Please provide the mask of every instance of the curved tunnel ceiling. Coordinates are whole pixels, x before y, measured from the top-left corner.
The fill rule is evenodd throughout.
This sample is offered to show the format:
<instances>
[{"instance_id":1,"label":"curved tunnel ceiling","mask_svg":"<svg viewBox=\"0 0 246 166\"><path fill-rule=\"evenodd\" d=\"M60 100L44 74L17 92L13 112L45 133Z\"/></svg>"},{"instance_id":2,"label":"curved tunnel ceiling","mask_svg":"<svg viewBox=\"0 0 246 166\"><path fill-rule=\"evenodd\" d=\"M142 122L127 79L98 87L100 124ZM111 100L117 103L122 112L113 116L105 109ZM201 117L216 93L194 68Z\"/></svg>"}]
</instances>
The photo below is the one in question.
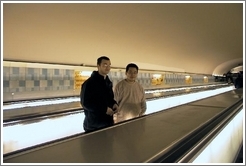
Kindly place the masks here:
<instances>
[{"instance_id":1,"label":"curved tunnel ceiling","mask_svg":"<svg viewBox=\"0 0 246 166\"><path fill-rule=\"evenodd\" d=\"M237 58L239 59L235 59L228 61L227 61L217 66L213 72L213 75L221 75L221 72L225 71L224 74L226 74L228 72L238 72L243 71L242 64L243 66L242 61L243 63L243 58Z\"/></svg>"},{"instance_id":2,"label":"curved tunnel ceiling","mask_svg":"<svg viewBox=\"0 0 246 166\"><path fill-rule=\"evenodd\" d=\"M92 3L72 3L74 4L62 3L3 3L3 60L8 60L51 63L96 65L96 60L99 56L104 55L109 56L113 67L124 67L130 62L134 62L138 64L141 69L165 70L172 71L222 75L239 64L243 65L243 7L244 3L223 3Z\"/></svg>"}]
</instances>

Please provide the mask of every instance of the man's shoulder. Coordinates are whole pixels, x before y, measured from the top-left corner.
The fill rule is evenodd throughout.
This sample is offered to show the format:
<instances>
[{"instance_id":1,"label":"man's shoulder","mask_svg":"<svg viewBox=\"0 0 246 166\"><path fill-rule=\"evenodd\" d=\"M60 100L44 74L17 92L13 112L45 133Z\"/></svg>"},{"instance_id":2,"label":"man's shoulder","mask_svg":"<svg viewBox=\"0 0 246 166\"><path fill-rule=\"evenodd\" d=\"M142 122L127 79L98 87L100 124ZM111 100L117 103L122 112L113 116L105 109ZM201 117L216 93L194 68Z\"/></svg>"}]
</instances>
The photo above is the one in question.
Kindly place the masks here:
<instances>
[{"instance_id":1,"label":"man's shoulder","mask_svg":"<svg viewBox=\"0 0 246 166\"><path fill-rule=\"evenodd\" d=\"M137 85L142 87L141 83L137 81L136 82Z\"/></svg>"},{"instance_id":2,"label":"man's shoulder","mask_svg":"<svg viewBox=\"0 0 246 166\"><path fill-rule=\"evenodd\" d=\"M136 84L140 89L144 90L144 87L138 82L136 82Z\"/></svg>"},{"instance_id":3,"label":"man's shoulder","mask_svg":"<svg viewBox=\"0 0 246 166\"><path fill-rule=\"evenodd\" d=\"M118 82L115 86L115 88L120 88L124 86L124 80L122 80Z\"/></svg>"},{"instance_id":4,"label":"man's shoulder","mask_svg":"<svg viewBox=\"0 0 246 166\"><path fill-rule=\"evenodd\" d=\"M90 77L84 81L82 85L92 84L94 82L92 77Z\"/></svg>"},{"instance_id":5,"label":"man's shoulder","mask_svg":"<svg viewBox=\"0 0 246 166\"><path fill-rule=\"evenodd\" d=\"M126 83L125 79L124 79L120 81L116 84L116 86L119 85L117 86L124 85Z\"/></svg>"}]
</instances>

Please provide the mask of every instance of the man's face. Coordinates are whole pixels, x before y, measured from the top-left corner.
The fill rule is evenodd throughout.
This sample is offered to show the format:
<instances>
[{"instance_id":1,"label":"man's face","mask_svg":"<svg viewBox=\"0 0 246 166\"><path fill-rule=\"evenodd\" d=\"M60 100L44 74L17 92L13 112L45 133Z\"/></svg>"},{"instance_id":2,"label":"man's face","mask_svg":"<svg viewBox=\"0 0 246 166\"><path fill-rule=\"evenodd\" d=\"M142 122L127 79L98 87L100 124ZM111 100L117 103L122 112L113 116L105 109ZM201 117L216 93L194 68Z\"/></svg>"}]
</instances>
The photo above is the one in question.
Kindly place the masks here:
<instances>
[{"instance_id":1,"label":"man's face","mask_svg":"<svg viewBox=\"0 0 246 166\"><path fill-rule=\"evenodd\" d=\"M131 82L134 82L136 80L138 73L137 69L134 67L130 67L126 73L127 80Z\"/></svg>"},{"instance_id":2,"label":"man's face","mask_svg":"<svg viewBox=\"0 0 246 166\"><path fill-rule=\"evenodd\" d=\"M105 59L102 60L100 65L98 65L98 70L99 74L103 75L107 75L109 72L111 67L111 63L110 60L103 60Z\"/></svg>"}]
</instances>

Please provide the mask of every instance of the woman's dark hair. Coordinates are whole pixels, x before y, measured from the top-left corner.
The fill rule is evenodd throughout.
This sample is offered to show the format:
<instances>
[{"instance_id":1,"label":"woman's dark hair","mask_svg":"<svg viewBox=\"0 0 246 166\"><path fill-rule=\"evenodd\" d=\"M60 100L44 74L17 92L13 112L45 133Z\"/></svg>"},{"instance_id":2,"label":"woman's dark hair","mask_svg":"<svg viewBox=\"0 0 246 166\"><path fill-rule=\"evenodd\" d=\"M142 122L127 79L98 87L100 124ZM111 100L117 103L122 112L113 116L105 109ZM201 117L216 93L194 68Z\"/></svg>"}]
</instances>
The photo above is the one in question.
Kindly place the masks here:
<instances>
[{"instance_id":1,"label":"woman's dark hair","mask_svg":"<svg viewBox=\"0 0 246 166\"><path fill-rule=\"evenodd\" d=\"M133 63L129 63L126 67L126 72L128 72L129 68L132 67L137 69L138 72L138 68L139 69L137 65Z\"/></svg>"},{"instance_id":2,"label":"woman's dark hair","mask_svg":"<svg viewBox=\"0 0 246 166\"><path fill-rule=\"evenodd\" d=\"M104 60L111 60L109 58L105 56L102 56L98 58L97 61L97 65L100 65L103 59Z\"/></svg>"}]
</instances>

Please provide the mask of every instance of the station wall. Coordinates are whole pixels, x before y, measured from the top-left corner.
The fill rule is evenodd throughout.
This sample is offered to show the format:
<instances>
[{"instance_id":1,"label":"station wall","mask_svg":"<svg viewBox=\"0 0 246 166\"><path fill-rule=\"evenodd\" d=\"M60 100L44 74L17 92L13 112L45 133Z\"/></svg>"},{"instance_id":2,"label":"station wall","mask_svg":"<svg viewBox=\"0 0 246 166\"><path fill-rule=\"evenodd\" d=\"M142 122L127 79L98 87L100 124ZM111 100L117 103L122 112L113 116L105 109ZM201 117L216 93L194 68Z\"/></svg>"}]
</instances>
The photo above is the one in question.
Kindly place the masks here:
<instances>
[{"instance_id":1,"label":"station wall","mask_svg":"<svg viewBox=\"0 0 246 166\"><path fill-rule=\"evenodd\" d=\"M79 96L81 84L90 76L87 74L86 76L80 75L83 71L90 74L93 70L97 70L96 66L94 67L79 66L63 65L51 64L33 63L21 62L3 61L3 102L22 100L38 99L59 97L72 96ZM214 77L209 75L185 73L178 73L167 71L153 71L143 70L139 69L137 81L146 89L156 89L165 87L176 86L181 86L194 84L208 84L214 82ZM119 81L125 78L125 69L116 68L112 68L108 75L112 82L114 87Z\"/></svg>"}]
</instances>

